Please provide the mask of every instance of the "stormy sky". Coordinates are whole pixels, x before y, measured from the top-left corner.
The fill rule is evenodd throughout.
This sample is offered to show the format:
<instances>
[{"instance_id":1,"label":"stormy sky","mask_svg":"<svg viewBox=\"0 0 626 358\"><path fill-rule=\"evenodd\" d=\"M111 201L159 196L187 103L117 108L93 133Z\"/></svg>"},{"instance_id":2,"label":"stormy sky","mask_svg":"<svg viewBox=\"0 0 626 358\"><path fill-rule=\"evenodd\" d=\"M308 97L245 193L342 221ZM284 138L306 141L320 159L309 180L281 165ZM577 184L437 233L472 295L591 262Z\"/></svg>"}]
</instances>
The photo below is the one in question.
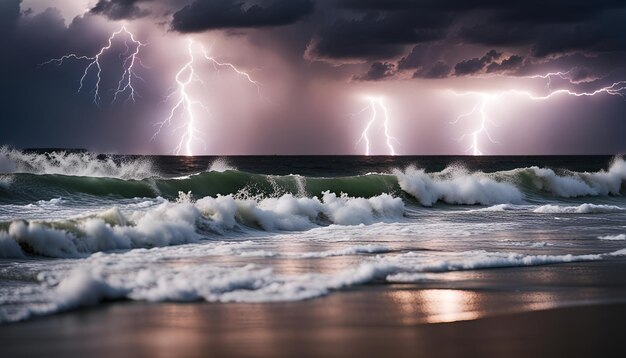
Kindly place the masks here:
<instances>
[{"instance_id":1,"label":"stormy sky","mask_svg":"<svg viewBox=\"0 0 626 358\"><path fill-rule=\"evenodd\" d=\"M184 153L193 154L364 154L368 140L372 154L389 154L389 144L400 154L602 154L626 152L626 33L626 2L610 0L585 1L575 0L509 2L485 0L1 0L0 5L0 76L1 80L0 144L21 148L85 148L102 152L156 154ZM116 97L114 89L126 83L123 74L130 55L138 48L125 33L120 33L98 59L101 82L97 83L98 66L86 67L123 25L141 44L133 71L134 101L127 90ZM77 56L60 62L45 62L69 54ZM100 100L94 104L94 88L98 84ZM366 139L361 134L371 120Z\"/></svg>"}]
</instances>

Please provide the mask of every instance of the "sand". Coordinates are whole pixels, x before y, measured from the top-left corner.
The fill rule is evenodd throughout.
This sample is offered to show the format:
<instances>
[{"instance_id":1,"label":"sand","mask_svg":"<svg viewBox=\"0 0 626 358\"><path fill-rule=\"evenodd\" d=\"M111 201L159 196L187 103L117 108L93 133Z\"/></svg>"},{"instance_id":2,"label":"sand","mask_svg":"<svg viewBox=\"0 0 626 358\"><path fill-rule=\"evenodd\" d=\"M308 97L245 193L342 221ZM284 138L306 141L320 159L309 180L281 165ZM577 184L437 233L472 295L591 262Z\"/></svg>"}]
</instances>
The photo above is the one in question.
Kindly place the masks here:
<instances>
[{"instance_id":1,"label":"sand","mask_svg":"<svg viewBox=\"0 0 626 358\"><path fill-rule=\"evenodd\" d=\"M250 304L222 303L146 303L118 302L19 323L0 326L0 357L210 357L221 356L271 357L295 356L354 357L371 356L400 357L527 357L625 357L626 349L623 338L626 331L626 304L599 304L535 310L516 312L514 305L494 306L492 302L507 300L499 293L472 290L420 289L399 285L376 285L338 293L319 299L301 302ZM435 308L429 308L425 297L430 297ZM481 309L485 305L492 307L486 311Z\"/></svg>"}]
</instances>

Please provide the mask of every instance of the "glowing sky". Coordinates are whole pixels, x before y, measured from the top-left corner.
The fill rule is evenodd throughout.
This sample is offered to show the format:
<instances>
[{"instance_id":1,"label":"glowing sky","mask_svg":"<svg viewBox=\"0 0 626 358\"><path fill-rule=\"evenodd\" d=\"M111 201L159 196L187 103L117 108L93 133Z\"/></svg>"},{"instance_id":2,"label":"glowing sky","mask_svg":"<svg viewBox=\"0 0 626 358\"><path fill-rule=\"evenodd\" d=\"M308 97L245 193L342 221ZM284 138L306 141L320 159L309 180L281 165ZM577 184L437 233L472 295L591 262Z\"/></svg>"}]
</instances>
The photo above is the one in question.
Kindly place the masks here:
<instances>
[{"instance_id":1,"label":"glowing sky","mask_svg":"<svg viewBox=\"0 0 626 358\"><path fill-rule=\"evenodd\" d=\"M85 148L106 152L152 154L366 154L406 154L602 154L626 152L626 81L626 24L626 2L613 0L524 2L444 0L0 0L0 76L1 80L0 143L22 148L45 147ZM70 54L83 58L40 64ZM91 60L105 48L97 63L82 77ZM94 69L101 68L99 84ZM109 47L107 42L118 30Z\"/></svg>"}]
</instances>

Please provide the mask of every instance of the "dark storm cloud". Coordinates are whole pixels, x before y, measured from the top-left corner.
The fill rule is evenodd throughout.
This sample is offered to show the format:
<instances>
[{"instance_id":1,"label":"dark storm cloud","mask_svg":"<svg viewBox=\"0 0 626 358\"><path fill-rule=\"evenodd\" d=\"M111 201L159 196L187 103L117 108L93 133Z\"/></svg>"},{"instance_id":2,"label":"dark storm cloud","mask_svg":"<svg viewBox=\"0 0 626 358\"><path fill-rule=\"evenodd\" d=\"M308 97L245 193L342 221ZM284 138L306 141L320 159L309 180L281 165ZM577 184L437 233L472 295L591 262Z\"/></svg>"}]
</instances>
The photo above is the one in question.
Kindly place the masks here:
<instances>
[{"instance_id":1,"label":"dark storm cloud","mask_svg":"<svg viewBox=\"0 0 626 358\"><path fill-rule=\"evenodd\" d=\"M495 62L490 63L486 68L486 73L495 73L512 72L518 70L522 66L524 59L522 56L516 55L511 55L511 56L503 60L499 63Z\"/></svg>"},{"instance_id":2,"label":"dark storm cloud","mask_svg":"<svg viewBox=\"0 0 626 358\"><path fill-rule=\"evenodd\" d=\"M137 141L137 135L146 131L140 127L145 126L139 118L163 99L160 89L154 89L150 86L139 85L143 100L132 106L125 106L122 102L104 105L100 108L92 103L93 72L87 77L83 90L77 94L80 79L85 67L85 61L69 60L62 66L51 65L39 66L42 62L70 53L89 56L97 53L110 34L103 24L106 20L99 16L79 16L68 22L57 8L49 8L39 13L28 11L20 12L20 0L0 0L0 13L0 46L12 49L10 56L0 56L0 76L4 84L0 88L0 96L3 100L3 118L0 122L0 143L22 147L92 148L111 151L132 150L143 144ZM118 80L105 74L102 78L102 88L115 88ZM108 56L102 63L106 72L119 62L118 56ZM111 92L106 92L105 100L110 98ZM123 43L117 42L115 46L123 47Z\"/></svg>"},{"instance_id":3,"label":"dark storm cloud","mask_svg":"<svg viewBox=\"0 0 626 358\"><path fill-rule=\"evenodd\" d=\"M495 19L503 23L520 22L529 24L548 23L572 23L584 21L594 18L598 14L604 11L619 8L626 6L622 0L600 0L596 1L582 0L549 0L547 1L513 2L500 1L495 4L494 9L497 10Z\"/></svg>"},{"instance_id":4,"label":"dark storm cloud","mask_svg":"<svg viewBox=\"0 0 626 358\"><path fill-rule=\"evenodd\" d=\"M481 72L489 65L502 56L502 53L498 52L494 50L491 50L483 56L479 58L474 58L467 60L462 61L456 64L454 68L454 74L457 76L469 75Z\"/></svg>"},{"instance_id":5,"label":"dark storm cloud","mask_svg":"<svg viewBox=\"0 0 626 358\"><path fill-rule=\"evenodd\" d=\"M248 1L214 0L210 1L202 0L196 0L175 13L171 24L173 29L180 32L197 32L214 29L237 28L267 27L287 25L297 22L314 11L315 5L314 0L268 0L259 2Z\"/></svg>"},{"instance_id":6,"label":"dark storm cloud","mask_svg":"<svg viewBox=\"0 0 626 358\"><path fill-rule=\"evenodd\" d=\"M152 1L150 0L99 0L94 7L89 10L90 14L102 15L112 20L129 19L138 18L150 14L148 10L140 8L136 3Z\"/></svg>"},{"instance_id":7,"label":"dark storm cloud","mask_svg":"<svg viewBox=\"0 0 626 358\"><path fill-rule=\"evenodd\" d=\"M369 12L356 18L349 19L339 18L329 25L322 26L310 44L308 51L308 58L313 59L379 59L390 58L402 54L405 45L432 41L443 38L446 34L446 29L450 22L448 17L443 15L433 16L407 11L395 11L383 13Z\"/></svg>"},{"instance_id":8,"label":"dark storm cloud","mask_svg":"<svg viewBox=\"0 0 626 358\"><path fill-rule=\"evenodd\" d=\"M346 63L395 63L397 71L413 71L417 77L445 74L446 65L452 67L451 74L470 75L477 73L503 73L514 74L528 64L580 52L591 57L606 53L626 52L626 3L622 0L546 0L542 1L460 0L317 0L315 5L313 0L244 0L240 1L218 0L193 0L190 4L175 11L170 26L178 32L199 32L207 30L239 28L255 28L293 24L308 16L310 36L304 40L306 44L288 45L294 48L305 48L304 59L311 61L325 61L338 65ZM495 61L484 61L479 58L462 58L458 50L453 56L446 56L456 46L475 46L507 53L509 57ZM412 50L420 45L429 46L438 43L445 43L436 55L422 56ZM132 0L99 0L105 2L136 3Z\"/></svg>"},{"instance_id":9,"label":"dark storm cloud","mask_svg":"<svg viewBox=\"0 0 626 358\"><path fill-rule=\"evenodd\" d=\"M413 47L409 53L398 61L398 68L401 70L406 70L422 68L440 60L443 54L447 49L441 44L418 44Z\"/></svg>"},{"instance_id":10,"label":"dark storm cloud","mask_svg":"<svg viewBox=\"0 0 626 358\"><path fill-rule=\"evenodd\" d=\"M414 78L436 79L448 77L451 70L451 66L444 61L440 60L435 62L427 67L424 67L414 72L413 77Z\"/></svg>"},{"instance_id":11,"label":"dark storm cloud","mask_svg":"<svg viewBox=\"0 0 626 358\"><path fill-rule=\"evenodd\" d=\"M429 50L423 46L418 45L414 46L410 53L406 56L401 58L398 62L398 68L402 70L409 69L414 69L419 68L425 65L429 59L428 58L428 54Z\"/></svg>"},{"instance_id":12,"label":"dark storm cloud","mask_svg":"<svg viewBox=\"0 0 626 358\"><path fill-rule=\"evenodd\" d=\"M465 75L474 74L482 71L485 66L485 62L478 58L473 58L471 59L462 61L456 64L454 68L454 74L457 76L461 76Z\"/></svg>"},{"instance_id":13,"label":"dark storm cloud","mask_svg":"<svg viewBox=\"0 0 626 358\"><path fill-rule=\"evenodd\" d=\"M626 51L626 9L605 14L599 17L594 21L587 22L570 27L559 27L545 37L537 33L537 40L533 41L532 54L537 57L543 57L555 54L578 51L587 53L620 52Z\"/></svg>"},{"instance_id":14,"label":"dark storm cloud","mask_svg":"<svg viewBox=\"0 0 626 358\"><path fill-rule=\"evenodd\" d=\"M342 8L348 9L369 10L392 10L414 8L418 3L417 1L407 0L337 0L337 7Z\"/></svg>"},{"instance_id":15,"label":"dark storm cloud","mask_svg":"<svg viewBox=\"0 0 626 358\"><path fill-rule=\"evenodd\" d=\"M516 21L540 23L545 22L551 23L558 22L574 22L589 19L599 12L625 6L623 0L600 0L596 1L580 0L561 0L523 1L481 0L468 1L464 0L337 0L337 7L346 9L359 10L418 10L428 12L444 12L460 14L478 10L490 12L494 15L494 20L505 22Z\"/></svg>"},{"instance_id":16,"label":"dark storm cloud","mask_svg":"<svg viewBox=\"0 0 626 358\"><path fill-rule=\"evenodd\" d=\"M413 78L425 78L429 79L444 78L448 76L451 70L451 66L441 58L442 54L446 49L440 45L434 45L418 44L405 56L400 59L397 67L399 71L408 70L413 70Z\"/></svg>"},{"instance_id":17,"label":"dark storm cloud","mask_svg":"<svg viewBox=\"0 0 626 358\"><path fill-rule=\"evenodd\" d=\"M379 62L396 60L398 71L415 70L417 78L427 74L441 74L446 72L442 63L457 63L453 73L459 75L470 75L474 73L514 73L526 62L544 62L547 57L557 57L579 52L592 57L602 53L616 53L626 51L626 2L614 0L589 1L585 0L560 0L513 2L494 0L339 0L322 3L325 15L307 49L305 58L309 60L324 60L338 64L357 61ZM479 58L461 59L444 59L443 55L454 46L464 46L469 45L482 46L511 54L501 61L484 61ZM406 52L410 46L443 42L449 48L441 50L438 56L423 56L412 51ZM438 71L428 71L439 60Z\"/></svg>"},{"instance_id":18,"label":"dark storm cloud","mask_svg":"<svg viewBox=\"0 0 626 358\"><path fill-rule=\"evenodd\" d=\"M569 74L569 79L574 83L589 82L598 79L597 77L590 69L586 68L577 68L579 67L572 69Z\"/></svg>"},{"instance_id":19,"label":"dark storm cloud","mask_svg":"<svg viewBox=\"0 0 626 358\"><path fill-rule=\"evenodd\" d=\"M19 18L20 8L20 1L0 1L0 38L6 37L6 35L14 30L16 25Z\"/></svg>"},{"instance_id":20,"label":"dark storm cloud","mask_svg":"<svg viewBox=\"0 0 626 358\"><path fill-rule=\"evenodd\" d=\"M396 74L395 66L393 63L385 62L374 62L366 73L362 75L357 75L353 76L353 80L362 81L374 81L386 79L392 77Z\"/></svg>"},{"instance_id":21,"label":"dark storm cloud","mask_svg":"<svg viewBox=\"0 0 626 358\"><path fill-rule=\"evenodd\" d=\"M569 7L564 7L564 11L547 11L548 15L541 11L541 16L533 17L517 17L507 21L495 21L499 16L491 16L491 20L475 24L462 26L457 36L463 43L505 47L528 46L531 50L531 54L536 57L542 57L576 51L592 52L621 51L626 51L626 9L620 8L608 10L599 5L595 10L590 10L570 22L564 22L562 16L567 17ZM622 7L626 6L623 2Z\"/></svg>"}]
</instances>

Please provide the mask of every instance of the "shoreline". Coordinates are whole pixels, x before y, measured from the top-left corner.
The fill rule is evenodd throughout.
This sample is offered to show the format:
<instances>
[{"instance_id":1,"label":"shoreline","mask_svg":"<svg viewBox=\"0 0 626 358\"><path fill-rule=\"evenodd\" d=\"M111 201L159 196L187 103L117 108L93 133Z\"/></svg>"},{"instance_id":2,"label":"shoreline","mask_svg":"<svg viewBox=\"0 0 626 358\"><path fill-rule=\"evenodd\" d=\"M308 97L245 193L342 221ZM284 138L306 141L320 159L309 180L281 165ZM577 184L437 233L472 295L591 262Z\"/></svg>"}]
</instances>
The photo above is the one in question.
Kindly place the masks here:
<instances>
[{"instance_id":1,"label":"shoreline","mask_svg":"<svg viewBox=\"0 0 626 358\"><path fill-rule=\"evenodd\" d=\"M157 356L197 357L206 356L249 356L253 357L312 356L383 356L406 357L424 356L433 357L536 356L555 357L625 356L622 333L626 330L626 303L614 303L563 307L524 312L482 315L476 312L456 312L458 318L475 316L479 318L451 322L429 323L415 314L404 312L404 318L380 301L392 295L409 295L423 290L371 286L314 300L294 302L250 304L234 303L163 303L119 302L0 326L0 345L6 357L44 356L49 357L86 356L94 357Z\"/></svg>"}]
</instances>

